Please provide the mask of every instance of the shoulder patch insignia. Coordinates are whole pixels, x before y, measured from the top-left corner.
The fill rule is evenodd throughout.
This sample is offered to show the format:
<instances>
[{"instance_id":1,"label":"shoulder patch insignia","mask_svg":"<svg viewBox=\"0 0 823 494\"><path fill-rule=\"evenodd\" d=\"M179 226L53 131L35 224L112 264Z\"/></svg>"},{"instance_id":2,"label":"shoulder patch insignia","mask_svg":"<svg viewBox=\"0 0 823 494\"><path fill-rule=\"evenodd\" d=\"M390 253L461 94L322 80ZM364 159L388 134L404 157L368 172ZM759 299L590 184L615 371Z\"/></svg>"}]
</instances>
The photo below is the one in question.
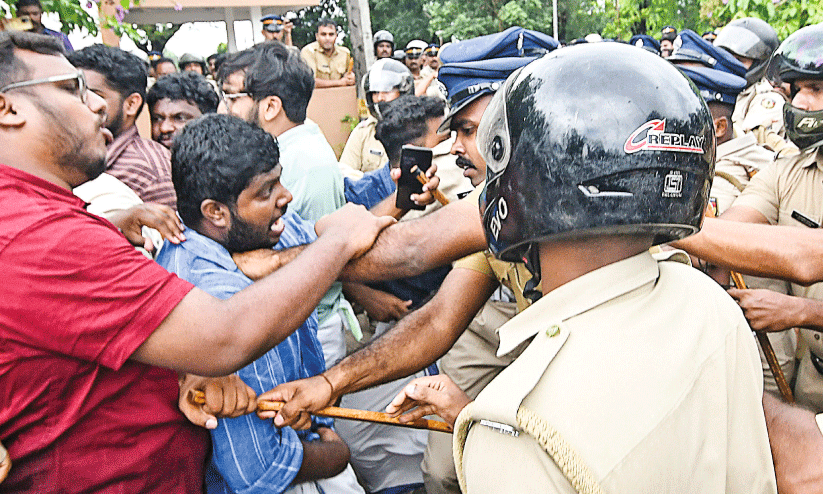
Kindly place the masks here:
<instances>
[{"instance_id":1,"label":"shoulder patch insignia","mask_svg":"<svg viewBox=\"0 0 823 494\"><path fill-rule=\"evenodd\" d=\"M761 100L761 104L764 108L768 109L771 109L775 107L776 103L773 98L764 98Z\"/></svg>"}]
</instances>

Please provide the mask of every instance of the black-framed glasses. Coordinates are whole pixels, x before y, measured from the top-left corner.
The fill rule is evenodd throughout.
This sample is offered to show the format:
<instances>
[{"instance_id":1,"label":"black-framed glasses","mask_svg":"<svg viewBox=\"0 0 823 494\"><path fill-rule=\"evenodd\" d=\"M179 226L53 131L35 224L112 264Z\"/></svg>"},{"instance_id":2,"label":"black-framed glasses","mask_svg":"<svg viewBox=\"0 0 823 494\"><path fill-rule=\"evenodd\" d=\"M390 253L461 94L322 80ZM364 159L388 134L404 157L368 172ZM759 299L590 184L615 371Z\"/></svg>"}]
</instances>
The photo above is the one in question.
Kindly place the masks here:
<instances>
[{"instance_id":1,"label":"black-framed glasses","mask_svg":"<svg viewBox=\"0 0 823 494\"><path fill-rule=\"evenodd\" d=\"M82 71L78 71L77 73L58 75L45 78L18 82L10 84L0 89L0 94L13 89L48 83L53 83L76 80L76 86L73 90L83 104L87 103L88 88L85 76Z\"/></svg>"}]
</instances>

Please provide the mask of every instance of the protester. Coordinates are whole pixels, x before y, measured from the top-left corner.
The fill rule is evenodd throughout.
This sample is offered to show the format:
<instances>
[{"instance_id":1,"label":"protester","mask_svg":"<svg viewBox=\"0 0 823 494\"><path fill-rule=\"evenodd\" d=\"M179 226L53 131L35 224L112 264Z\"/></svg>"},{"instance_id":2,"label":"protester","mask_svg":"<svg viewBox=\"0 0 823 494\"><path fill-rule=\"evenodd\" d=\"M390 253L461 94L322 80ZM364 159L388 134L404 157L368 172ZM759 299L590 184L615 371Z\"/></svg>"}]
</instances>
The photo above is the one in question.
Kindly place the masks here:
<instances>
[{"instance_id":1,"label":"protester","mask_svg":"<svg viewBox=\"0 0 823 494\"><path fill-rule=\"evenodd\" d=\"M167 149L154 141L144 139L139 135L136 122L145 102L147 78L145 67L139 58L118 48L97 44L70 54L69 61L79 69L83 69L91 91L105 99L108 109L105 126L115 138L108 146L106 171L128 185L144 202L154 202L176 208L176 199L170 173L170 155Z\"/></svg>"},{"instance_id":2,"label":"protester","mask_svg":"<svg viewBox=\"0 0 823 494\"><path fill-rule=\"evenodd\" d=\"M312 226L285 209L292 196L279 181L281 170L278 147L273 137L260 128L230 116L221 115L203 118L186 127L173 148L173 175L182 217L187 225L185 243L165 246L157 258L159 264L219 299L227 299L253 283L231 261L231 252L266 247L284 248L316 240ZM210 466L217 474L207 477L207 491L213 493L262 491L276 493L287 492L311 492L362 493L350 468L344 475L350 451L333 430L329 419L315 419L314 432L275 429L270 422L252 421L239 417L223 419L212 432L213 451ZM261 393L280 383L318 374L325 369L322 350L316 338L317 320L314 312L300 327L262 357L237 372L256 393Z\"/></svg>"},{"instance_id":3,"label":"protester","mask_svg":"<svg viewBox=\"0 0 823 494\"><path fill-rule=\"evenodd\" d=\"M182 72L167 76L158 81L149 89L146 99L151 121L151 127L152 139L170 149L174 139L188 122L205 114L216 112L219 104L219 98L210 83L203 77L194 73Z\"/></svg>"},{"instance_id":4,"label":"protester","mask_svg":"<svg viewBox=\"0 0 823 494\"><path fill-rule=\"evenodd\" d=\"M342 46L337 45L336 41L338 36L337 24L329 18L321 18L317 23L317 29L315 35L316 41L305 46L301 51L301 55L314 74L316 88L347 86L355 85L356 81L353 70L353 60L348 49Z\"/></svg>"},{"instance_id":5,"label":"protester","mask_svg":"<svg viewBox=\"0 0 823 494\"><path fill-rule=\"evenodd\" d=\"M0 200L2 204L3 255L0 261L4 275L0 330L0 388L4 396L16 396L0 409L0 439L15 462L2 488L14 492L83 492L113 490L123 492L200 493L202 489L207 442L204 430L192 424L177 410L178 373L227 376L279 343L304 322L347 260L369 248L379 230L390 223L352 205L327 219L330 229L308 248L303 259L224 301L211 297L138 254L113 224L85 211L85 203L70 190L105 170L106 144L112 135L105 127L106 100L86 88L84 76L63 57L63 49L53 37L5 31L0 36Z\"/></svg>"},{"instance_id":6,"label":"protester","mask_svg":"<svg viewBox=\"0 0 823 494\"><path fill-rule=\"evenodd\" d=\"M16 4L17 17L26 17L30 19L33 27L32 32L39 34L43 34L55 37L59 39L64 48L67 53L73 52L73 47L68 37L64 33L46 28L42 23L42 19L43 9L40 0L18 0Z\"/></svg>"}]
</instances>

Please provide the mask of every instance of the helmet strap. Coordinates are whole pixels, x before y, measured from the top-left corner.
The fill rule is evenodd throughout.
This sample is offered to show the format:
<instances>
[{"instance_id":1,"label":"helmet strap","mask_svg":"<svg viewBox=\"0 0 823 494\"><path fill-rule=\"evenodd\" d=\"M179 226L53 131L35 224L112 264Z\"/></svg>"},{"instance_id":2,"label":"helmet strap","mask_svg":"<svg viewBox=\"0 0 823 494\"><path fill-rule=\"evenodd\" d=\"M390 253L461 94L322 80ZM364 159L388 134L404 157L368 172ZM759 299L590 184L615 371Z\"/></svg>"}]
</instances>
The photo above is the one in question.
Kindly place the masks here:
<instances>
[{"instance_id":1,"label":"helmet strap","mask_svg":"<svg viewBox=\"0 0 823 494\"><path fill-rule=\"evenodd\" d=\"M541 272L539 254L539 250L536 243L532 243L528 248L524 256L524 261L526 269L532 274L532 278L524 285L523 296L528 300L533 303L540 299L543 295L539 288L541 281Z\"/></svg>"}]
</instances>

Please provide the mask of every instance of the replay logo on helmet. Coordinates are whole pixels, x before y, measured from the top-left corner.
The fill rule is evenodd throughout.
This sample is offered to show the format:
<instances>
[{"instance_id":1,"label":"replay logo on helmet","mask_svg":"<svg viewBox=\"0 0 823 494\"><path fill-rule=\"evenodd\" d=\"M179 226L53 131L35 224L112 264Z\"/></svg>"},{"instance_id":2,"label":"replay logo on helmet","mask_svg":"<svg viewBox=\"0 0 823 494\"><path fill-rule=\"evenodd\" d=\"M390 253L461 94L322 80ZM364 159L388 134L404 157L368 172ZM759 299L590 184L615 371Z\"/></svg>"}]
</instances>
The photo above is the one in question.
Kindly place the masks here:
<instances>
[{"instance_id":1,"label":"replay logo on helmet","mask_svg":"<svg viewBox=\"0 0 823 494\"><path fill-rule=\"evenodd\" d=\"M629 136L624 145L624 150L628 155L643 150L670 151L693 153L700 154L704 153L703 145L705 141L705 136L700 136L669 133L664 132L666 123L665 119L655 119L647 122L640 126Z\"/></svg>"},{"instance_id":2,"label":"replay logo on helmet","mask_svg":"<svg viewBox=\"0 0 823 494\"><path fill-rule=\"evenodd\" d=\"M495 240L498 240L499 235L502 223L506 218L508 214L508 207L504 197L500 197L498 201L489 224L489 227Z\"/></svg>"}]
</instances>

